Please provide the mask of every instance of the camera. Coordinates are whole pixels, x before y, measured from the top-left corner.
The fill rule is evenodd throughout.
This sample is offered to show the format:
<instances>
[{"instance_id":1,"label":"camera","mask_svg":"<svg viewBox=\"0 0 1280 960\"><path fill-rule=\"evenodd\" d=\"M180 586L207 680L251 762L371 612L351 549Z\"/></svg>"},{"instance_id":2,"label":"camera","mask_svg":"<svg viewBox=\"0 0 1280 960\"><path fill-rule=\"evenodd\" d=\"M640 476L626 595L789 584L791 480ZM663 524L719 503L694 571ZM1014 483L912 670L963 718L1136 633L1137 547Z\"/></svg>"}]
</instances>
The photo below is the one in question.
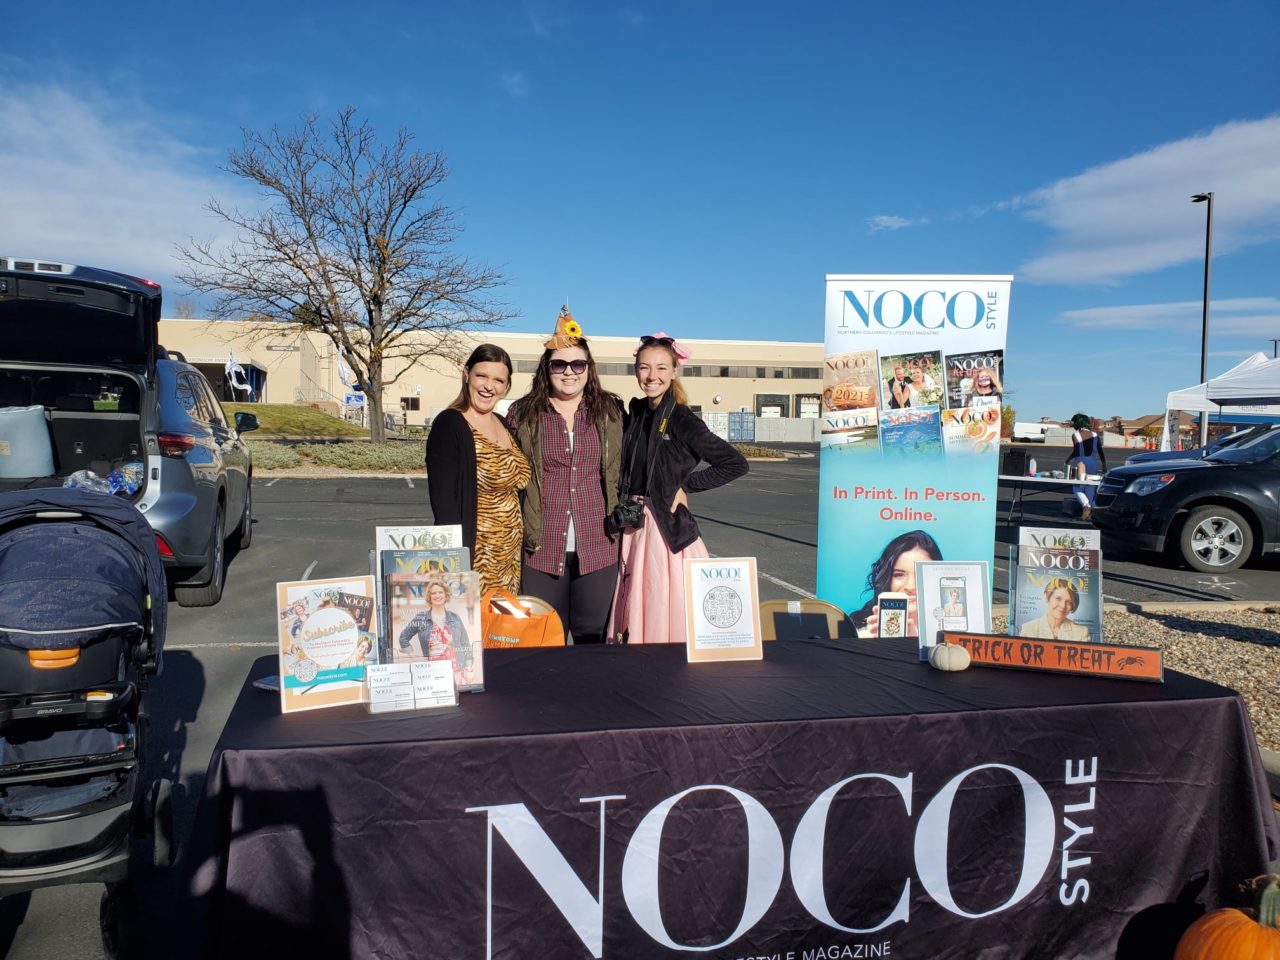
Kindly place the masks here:
<instances>
[{"instance_id":1,"label":"camera","mask_svg":"<svg viewBox=\"0 0 1280 960\"><path fill-rule=\"evenodd\" d=\"M628 529L637 529L644 525L644 505L642 501L634 499L628 499L618 503L608 518L607 526L610 532L616 534L621 533Z\"/></svg>"}]
</instances>

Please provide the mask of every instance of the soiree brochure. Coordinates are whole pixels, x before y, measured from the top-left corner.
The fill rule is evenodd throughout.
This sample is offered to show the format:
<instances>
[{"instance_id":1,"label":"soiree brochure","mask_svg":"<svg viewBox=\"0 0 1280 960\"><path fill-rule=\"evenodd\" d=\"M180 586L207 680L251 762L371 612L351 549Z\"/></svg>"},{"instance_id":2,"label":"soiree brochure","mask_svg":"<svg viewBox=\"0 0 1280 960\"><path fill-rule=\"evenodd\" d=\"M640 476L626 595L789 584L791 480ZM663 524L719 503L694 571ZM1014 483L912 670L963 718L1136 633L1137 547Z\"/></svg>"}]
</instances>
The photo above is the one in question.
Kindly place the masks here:
<instances>
[{"instance_id":1,"label":"soiree brochure","mask_svg":"<svg viewBox=\"0 0 1280 960\"><path fill-rule=\"evenodd\" d=\"M921 661L927 660L930 648L936 645L939 632L946 630L984 633L990 631L990 602L989 565L984 561L919 561L914 565L917 595L919 652Z\"/></svg>"},{"instance_id":2,"label":"soiree brochure","mask_svg":"<svg viewBox=\"0 0 1280 960\"><path fill-rule=\"evenodd\" d=\"M1009 635L1040 639L1103 642L1100 532L1095 529L1022 527L1019 531L1018 555L1009 624Z\"/></svg>"},{"instance_id":3,"label":"soiree brochure","mask_svg":"<svg viewBox=\"0 0 1280 960\"><path fill-rule=\"evenodd\" d=\"M284 713L363 702L366 665L377 663L377 614L372 577L358 577L277 583L277 595L281 706Z\"/></svg>"},{"instance_id":4,"label":"soiree brochure","mask_svg":"<svg viewBox=\"0 0 1280 960\"><path fill-rule=\"evenodd\" d=\"M474 692L484 689L483 657L479 574L473 571L458 571L437 574L391 573L386 577L389 618L388 636L392 662L448 660L452 663L457 689L461 692Z\"/></svg>"},{"instance_id":5,"label":"soiree brochure","mask_svg":"<svg viewBox=\"0 0 1280 960\"><path fill-rule=\"evenodd\" d=\"M755 558L719 558L697 559L685 558L683 562L686 607L687 659L691 662L730 660L760 660L763 654L758 602Z\"/></svg>"}]
</instances>

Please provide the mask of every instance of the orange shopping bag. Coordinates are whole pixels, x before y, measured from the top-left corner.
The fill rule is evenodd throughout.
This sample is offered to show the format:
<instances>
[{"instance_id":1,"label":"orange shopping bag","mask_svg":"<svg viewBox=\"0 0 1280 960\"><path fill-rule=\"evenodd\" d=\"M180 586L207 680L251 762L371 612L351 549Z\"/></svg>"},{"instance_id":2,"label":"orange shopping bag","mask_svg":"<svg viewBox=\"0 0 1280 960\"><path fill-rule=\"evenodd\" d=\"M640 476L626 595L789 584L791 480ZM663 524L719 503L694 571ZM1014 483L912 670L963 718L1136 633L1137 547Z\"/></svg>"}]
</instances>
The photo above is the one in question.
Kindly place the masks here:
<instances>
[{"instance_id":1,"label":"orange shopping bag","mask_svg":"<svg viewBox=\"0 0 1280 960\"><path fill-rule=\"evenodd\" d=\"M542 602L532 598L519 598L500 588L496 588L483 595L481 606L483 644L486 649L503 649L519 647L565 646L565 634L557 613Z\"/></svg>"}]
</instances>

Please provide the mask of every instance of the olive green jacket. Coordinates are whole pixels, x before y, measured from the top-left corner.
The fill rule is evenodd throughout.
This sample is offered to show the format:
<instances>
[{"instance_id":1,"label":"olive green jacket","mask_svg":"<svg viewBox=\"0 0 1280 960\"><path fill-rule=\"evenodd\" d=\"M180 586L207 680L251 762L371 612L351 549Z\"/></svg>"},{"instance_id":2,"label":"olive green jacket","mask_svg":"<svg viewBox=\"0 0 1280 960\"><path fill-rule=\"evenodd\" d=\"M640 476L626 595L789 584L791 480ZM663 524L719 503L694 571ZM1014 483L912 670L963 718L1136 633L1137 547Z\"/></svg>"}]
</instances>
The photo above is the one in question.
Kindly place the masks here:
<instances>
[{"instance_id":1,"label":"olive green jacket","mask_svg":"<svg viewBox=\"0 0 1280 960\"><path fill-rule=\"evenodd\" d=\"M531 465L531 479L522 493L522 510L524 530L524 550L531 554L541 546L543 532L542 483L543 474L540 430L541 414L530 417L523 417L516 427L515 433L517 444ZM622 424L620 415L617 419L605 417L602 432L600 423L596 424L601 446L601 478L605 501L605 518L609 516L617 504L622 452Z\"/></svg>"}]
</instances>

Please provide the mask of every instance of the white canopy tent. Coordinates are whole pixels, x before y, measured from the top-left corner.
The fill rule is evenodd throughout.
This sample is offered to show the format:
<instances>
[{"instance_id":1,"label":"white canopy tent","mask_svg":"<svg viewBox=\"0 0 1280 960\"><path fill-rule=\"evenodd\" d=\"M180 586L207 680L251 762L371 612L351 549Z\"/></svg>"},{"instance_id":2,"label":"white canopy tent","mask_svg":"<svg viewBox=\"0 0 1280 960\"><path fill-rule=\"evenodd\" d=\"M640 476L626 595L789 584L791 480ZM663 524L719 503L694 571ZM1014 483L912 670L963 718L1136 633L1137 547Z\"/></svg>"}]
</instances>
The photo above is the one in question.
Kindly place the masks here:
<instances>
[{"instance_id":1,"label":"white canopy tent","mask_svg":"<svg viewBox=\"0 0 1280 960\"><path fill-rule=\"evenodd\" d=\"M1215 404L1252 413L1280 412L1280 359L1271 359L1244 369L1238 367L1210 381L1207 386L1207 399Z\"/></svg>"},{"instance_id":2,"label":"white canopy tent","mask_svg":"<svg viewBox=\"0 0 1280 960\"><path fill-rule=\"evenodd\" d=\"M1204 414L1215 413L1225 416L1280 416L1280 400L1265 401L1251 400L1240 403L1234 401L1225 405L1221 399L1216 402L1210 391L1211 386L1221 381L1238 386L1250 372L1263 367L1272 368L1269 374L1272 392L1280 392L1280 367L1275 367L1276 361L1269 360L1262 351L1258 351L1227 372L1207 382L1170 392L1167 396L1165 416L1160 448L1167 451L1173 448L1169 428L1171 411L1184 411ZM1226 395L1219 393L1220 398Z\"/></svg>"}]
</instances>

